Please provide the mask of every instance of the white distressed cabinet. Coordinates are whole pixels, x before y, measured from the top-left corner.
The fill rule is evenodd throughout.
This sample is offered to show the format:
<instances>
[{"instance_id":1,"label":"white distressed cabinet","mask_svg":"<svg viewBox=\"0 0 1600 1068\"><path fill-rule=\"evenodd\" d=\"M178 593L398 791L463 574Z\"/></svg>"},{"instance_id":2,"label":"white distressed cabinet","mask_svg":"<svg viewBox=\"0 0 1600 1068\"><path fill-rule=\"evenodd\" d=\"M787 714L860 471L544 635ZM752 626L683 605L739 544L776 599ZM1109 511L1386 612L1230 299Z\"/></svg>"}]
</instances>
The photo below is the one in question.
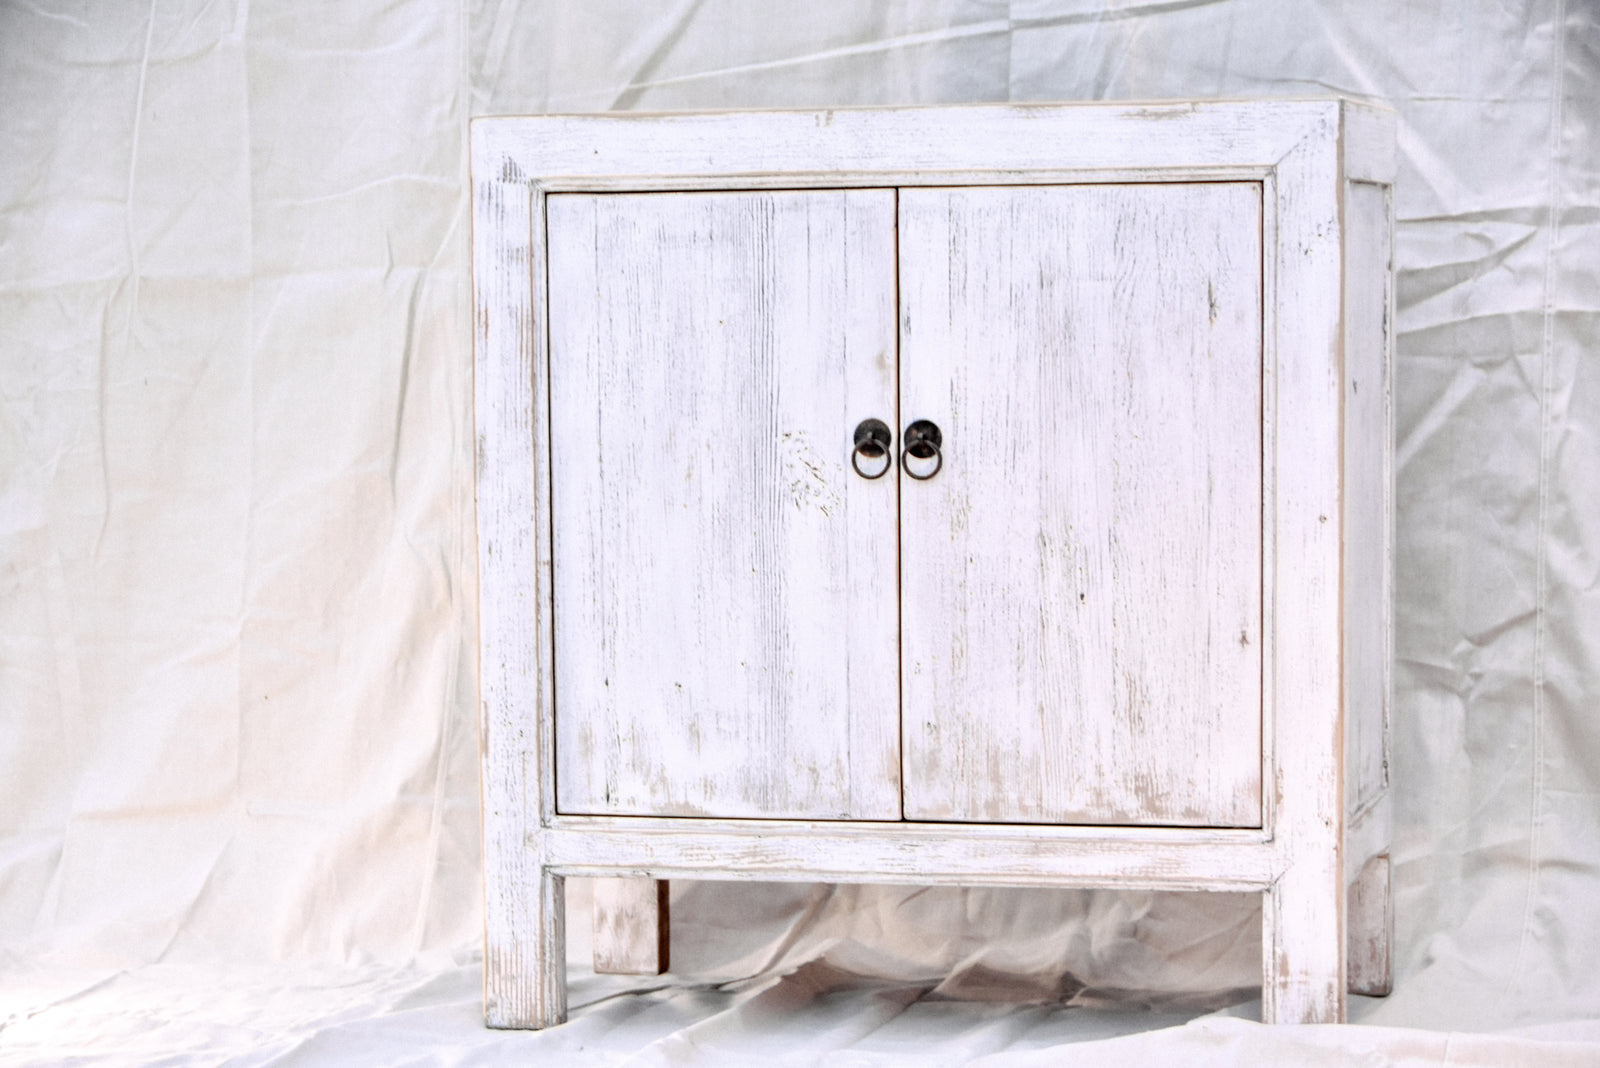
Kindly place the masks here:
<instances>
[{"instance_id":1,"label":"white distressed cabinet","mask_svg":"<svg viewBox=\"0 0 1600 1068\"><path fill-rule=\"evenodd\" d=\"M537 1028L565 1018L562 880L571 874L633 880L602 883L596 936L604 967L653 967L664 935L660 880L681 877L1257 891L1264 895L1263 1014L1276 1021L1342 1020L1346 991L1385 993L1389 983L1390 257L1393 120L1388 110L1347 99L478 119L472 133L487 1022Z\"/></svg>"}]
</instances>

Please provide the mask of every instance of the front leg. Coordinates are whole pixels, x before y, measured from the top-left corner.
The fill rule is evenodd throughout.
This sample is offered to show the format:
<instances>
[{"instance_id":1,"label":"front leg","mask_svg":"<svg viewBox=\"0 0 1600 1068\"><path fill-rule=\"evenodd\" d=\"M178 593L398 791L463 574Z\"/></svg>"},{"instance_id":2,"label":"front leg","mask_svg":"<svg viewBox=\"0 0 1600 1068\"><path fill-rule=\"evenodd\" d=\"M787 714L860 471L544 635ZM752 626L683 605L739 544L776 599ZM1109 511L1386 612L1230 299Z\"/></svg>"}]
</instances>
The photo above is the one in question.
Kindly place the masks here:
<instances>
[{"instance_id":1,"label":"front leg","mask_svg":"<svg viewBox=\"0 0 1600 1068\"><path fill-rule=\"evenodd\" d=\"M485 1022L489 1027L511 1029L539 1029L564 1023L567 1015L565 956L565 906L564 879L539 865L532 894L513 874L487 872L490 892L486 914L486 941L484 966Z\"/></svg>"},{"instance_id":2,"label":"front leg","mask_svg":"<svg viewBox=\"0 0 1600 1068\"><path fill-rule=\"evenodd\" d=\"M1344 886L1336 849L1329 858L1318 861L1301 860L1285 871L1263 897L1263 1021L1269 1023L1344 1023L1346 1009L1343 930Z\"/></svg>"}]
</instances>

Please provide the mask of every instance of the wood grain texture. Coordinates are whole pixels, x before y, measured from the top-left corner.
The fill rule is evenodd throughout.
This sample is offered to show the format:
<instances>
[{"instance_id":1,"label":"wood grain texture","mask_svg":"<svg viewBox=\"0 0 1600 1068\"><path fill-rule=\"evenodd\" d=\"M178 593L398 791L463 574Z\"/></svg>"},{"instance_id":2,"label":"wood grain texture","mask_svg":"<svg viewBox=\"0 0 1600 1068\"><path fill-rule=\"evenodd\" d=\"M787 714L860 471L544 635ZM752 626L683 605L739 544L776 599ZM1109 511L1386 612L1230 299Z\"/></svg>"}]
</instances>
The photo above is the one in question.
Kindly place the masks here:
<instances>
[{"instance_id":1,"label":"wood grain texture","mask_svg":"<svg viewBox=\"0 0 1600 1068\"><path fill-rule=\"evenodd\" d=\"M714 183L726 188L760 176L776 176L792 187L863 172L896 172L896 185L939 183L951 173L981 172L986 182L1006 182L1022 171L1064 169L1132 173L1271 167L1292 150L1314 124L1337 132L1341 102L1329 99L1051 105L1001 104L982 106L656 114L620 114L473 119L473 133L484 145L513 159L552 188L595 187L597 181L618 178L653 182L677 175L723 176Z\"/></svg>"},{"instance_id":2,"label":"wood grain texture","mask_svg":"<svg viewBox=\"0 0 1600 1068\"><path fill-rule=\"evenodd\" d=\"M642 975L658 975L670 969L670 931L669 886L666 881L636 878L599 878L593 884L592 918L593 930L593 966L596 973Z\"/></svg>"},{"instance_id":3,"label":"wood grain texture","mask_svg":"<svg viewBox=\"0 0 1600 1068\"><path fill-rule=\"evenodd\" d=\"M533 890L546 882L527 843L539 820L538 778L525 773L539 764L540 630L543 615L536 601L535 468L532 395L534 356L530 283L531 193L528 183L482 155L474 158L474 325L480 663L480 741L484 764L485 1012L491 1027L541 1026L563 1015L564 985L551 979L563 949L551 943L552 924L559 924L545 895ZM559 897L559 882L548 892Z\"/></svg>"},{"instance_id":4,"label":"wood grain texture","mask_svg":"<svg viewBox=\"0 0 1600 1068\"><path fill-rule=\"evenodd\" d=\"M851 431L862 418L894 419L894 193L875 191L550 196L547 200L550 253L552 466L558 808L561 812L879 819L899 816L895 541L897 502L892 478L868 481L850 470Z\"/></svg>"},{"instance_id":5,"label":"wood grain texture","mask_svg":"<svg viewBox=\"0 0 1600 1068\"><path fill-rule=\"evenodd\" d=\"M1268 251L1265 337L1276 397L1276 419L1268 452L1274 471L1270 521L1275 531L1274 570L1267 594L1275 645L1268 677L1269 706L1273 711L1273 831L1285 850L1285 868L1264 901L1263 1018L1275 1022L1342 1022L1345 1013L1343 836L1342 567L1342 256L1338 125L1331 116L1310 125L1301 143L1280 162L1275 175L1274 240Z\"/></svg>"},{"instance_id":6,"label":"wood grain texture","mask_svg":"<svg viewBox=\"0 0 1600 1068\"><path fill-rule=\"evenodd\" d=\"M1252 183L1185 184L908 190L901 192L902 410L906 420L931 417L945 432L944 466L936 478L901 486L906 815L914 819L1259 826L1261 822L1261 518L1260 187Z\"/></svg>"},{"instance_id":7,"label":"wood grain texture","mask_svg":"<svg viewBox=\"0 0 1600 1068\"><path fill-rule=\"evenodd\" d=\"M735 820L656 820L598 817L561 819L547 834L548 864L568 875L648 874L654 877L973 885L1112 887L1187 890L1261 890L1270 886L1281 866L1280 849L1253 831L1079 828L883 823L763 821L755 827Z\"/></svg>"},{"instance_id":8,"label":"wood grain texture","mask_svg":"<svg viewBox=\"0 0 1600 1068\"><path fill-rule=\"evenodd\" d=\"M1388 723L1391 687L1392 464L1390 338L1391 205L1389 187L1363 182L1345 183L1344 442L1344 687L1346 698L1346 806L1351 815L1372 802L1388 783Z\"/></svg>"},{"instance_id":9,"label":"wood grain texture","mask_svg":"<svg viewBox=\"0 0 1600 1068\"><path fill-rule=\"evenodd\" d=\"M1347 978L1350 993L1369 996L1386 996L1392 992L1393 980L1392 950L1393 934L1393 917L1390 856L1386 853L1369 859L1349 889L1347 902L1348 918Z\"/></svg>"}]
</instances>

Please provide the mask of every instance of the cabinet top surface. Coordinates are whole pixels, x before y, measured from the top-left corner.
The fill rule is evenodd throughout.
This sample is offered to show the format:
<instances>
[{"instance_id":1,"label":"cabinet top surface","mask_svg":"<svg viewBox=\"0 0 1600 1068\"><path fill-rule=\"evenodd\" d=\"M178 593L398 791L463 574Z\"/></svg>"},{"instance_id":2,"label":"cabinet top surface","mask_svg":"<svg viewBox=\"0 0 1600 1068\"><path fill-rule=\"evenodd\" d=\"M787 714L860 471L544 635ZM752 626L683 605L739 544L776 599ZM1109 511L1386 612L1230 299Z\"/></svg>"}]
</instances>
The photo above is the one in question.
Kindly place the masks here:
<instances>
[{"instance_id":1,"label":"cabinet top surface","mask_svg":"<svg viewBox=\"0 0 1600 1068\"><path fill-rule=\"evenodd\" d=\"M605 123L681 119L798 116L834 119L856 116L924 116L1011 113L1030 116L1105 113L1160 118L1182 113L1271 111L1282 113L1317 114L1347 106L1392 114L1392 106L1381 100L1332 94L1297 97L1164 99L1072 101L996 101L955 104L915 105L861 105L801 108L697 109L654 111L629 111L488 115L471 118L472 127L517 124Z\"/></svg>"}]
</instances>

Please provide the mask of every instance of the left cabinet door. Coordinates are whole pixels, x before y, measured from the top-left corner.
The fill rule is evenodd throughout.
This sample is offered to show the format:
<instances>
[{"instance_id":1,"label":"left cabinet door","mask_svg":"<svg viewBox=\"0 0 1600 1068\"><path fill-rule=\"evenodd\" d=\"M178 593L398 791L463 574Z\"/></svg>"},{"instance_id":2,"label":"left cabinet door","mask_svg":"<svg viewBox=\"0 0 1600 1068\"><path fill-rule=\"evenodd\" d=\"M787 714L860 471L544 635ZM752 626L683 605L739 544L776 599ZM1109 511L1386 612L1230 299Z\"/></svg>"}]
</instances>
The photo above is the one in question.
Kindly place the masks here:
<instances>
[{"instance_id":1,"label":"left cabinet door","mask_svg":"<svg viewBox=\"0 0 1600 1068\"><path fill-rule=\"evenodd\" d=\"M900 818L896 477L866 480L851 470L852 431L867 417L896 426L895 196L891 189L760 192L554 193L546 197L557 810L563 813L833 819Z\"/></svg>"}]
</instances>

